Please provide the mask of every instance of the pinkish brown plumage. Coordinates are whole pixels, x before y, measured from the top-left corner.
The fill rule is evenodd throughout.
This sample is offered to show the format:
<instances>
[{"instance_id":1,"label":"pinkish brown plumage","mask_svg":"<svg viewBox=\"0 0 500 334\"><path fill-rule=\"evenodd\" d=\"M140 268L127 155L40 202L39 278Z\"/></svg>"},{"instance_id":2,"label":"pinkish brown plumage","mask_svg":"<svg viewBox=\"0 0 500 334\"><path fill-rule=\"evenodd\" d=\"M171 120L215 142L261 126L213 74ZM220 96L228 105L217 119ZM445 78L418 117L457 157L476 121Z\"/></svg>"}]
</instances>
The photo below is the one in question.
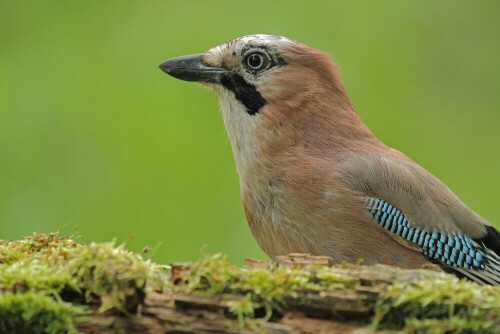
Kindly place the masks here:
<instances>
[{"instance_id":1,"label":"pinkish brown plumage","mask_svg":"<svg viewBox=\"0 0 500 334\"><path fill-rule=\"evenodd\" d=\"M219 95L224 120L231 143L240 180L242 204L252 233L261 248L270 256L298 252L332 256L337 262L363 260L367 264L382 263L416 269L429 262L439 263L445 270L481 283L500 284L500 233L485 220L466 206L439 180L403 154L386 146L373 135L356 112L329 57L323 53L288 38L266 35L251 35L217 46L200 55L175 58L164 62L160 67L167 73L180 79L203 82L213 88Z\"/></svg>"}]
</instances>

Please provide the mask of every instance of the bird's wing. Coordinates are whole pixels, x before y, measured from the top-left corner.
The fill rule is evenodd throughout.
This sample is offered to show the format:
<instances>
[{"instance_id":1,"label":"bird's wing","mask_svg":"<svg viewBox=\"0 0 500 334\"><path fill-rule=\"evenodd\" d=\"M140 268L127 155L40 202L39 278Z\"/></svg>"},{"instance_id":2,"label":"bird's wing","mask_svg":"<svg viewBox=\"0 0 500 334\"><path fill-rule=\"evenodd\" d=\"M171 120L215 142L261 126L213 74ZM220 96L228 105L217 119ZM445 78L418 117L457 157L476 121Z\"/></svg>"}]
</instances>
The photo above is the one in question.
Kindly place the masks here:
<instances>
[{"instance_id":1,"label":"bird's wing","mask_svg":"<svg viewBox=\"0 0 500 334\"><path fill-rule=\"evenodd\" d=\"M395 240L403 238L420 248L427 257L449 269L457 271L474 280L494 284L500 284L500 233L485 220L469 208L447 187L438 179L401 153L395 150L389 150L381 154L373 154L344 159L339 165L339 169L346 186L366 197L367 209L376 222L393 233ZM476 271L492 270L485 278L469 277Z\"/></svg>"}]
</instances>

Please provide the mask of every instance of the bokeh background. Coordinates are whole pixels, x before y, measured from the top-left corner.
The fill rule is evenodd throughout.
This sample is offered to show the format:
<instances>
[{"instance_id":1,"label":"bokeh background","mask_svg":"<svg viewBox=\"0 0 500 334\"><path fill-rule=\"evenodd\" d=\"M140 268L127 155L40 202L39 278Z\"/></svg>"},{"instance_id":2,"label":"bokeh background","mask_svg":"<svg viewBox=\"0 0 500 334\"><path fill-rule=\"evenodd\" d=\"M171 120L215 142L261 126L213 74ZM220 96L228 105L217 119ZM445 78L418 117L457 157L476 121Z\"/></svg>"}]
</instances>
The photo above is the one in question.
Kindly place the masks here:
<instances>
[{"instance_id":1,"label":"bokeh background","mask_svg":"<svg viewBox=\"0 0 500 334\"><path fill-rule=\"evenodd\" d=\"M499 192L500 186L500 2L496 1L224 1L18 1L0 0L0 238L17 238L35 231L73 233L75 229L89 241L117 239L136 252L147 246L158 249L153 258L159 262L194 260L202 253L225 252L236 265L246 257L265 258L250 234L239 199L239 185L231 150L218 109L217 97L194 84L172 79L157 69L158 64L167 58L201 52L217 44L246 34L261 33L284 35L329 53L337 61L346 88L363 119L378 137L389 145L401 150L440 178L472 208L500 228Z\"/></svg>"}]
</instances>

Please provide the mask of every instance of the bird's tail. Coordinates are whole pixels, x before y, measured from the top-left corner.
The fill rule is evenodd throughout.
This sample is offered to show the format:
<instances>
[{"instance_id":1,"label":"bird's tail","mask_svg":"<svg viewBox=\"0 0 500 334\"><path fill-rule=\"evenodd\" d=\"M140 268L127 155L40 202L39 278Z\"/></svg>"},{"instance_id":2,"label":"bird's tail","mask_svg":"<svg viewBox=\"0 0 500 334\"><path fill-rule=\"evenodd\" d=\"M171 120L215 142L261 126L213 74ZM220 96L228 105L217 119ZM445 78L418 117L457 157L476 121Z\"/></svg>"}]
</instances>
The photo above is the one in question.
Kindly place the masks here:
<instances>
[{"instance_id":1,"label":"bird's tail","mask_svg":"<svg viewBox=\"0 0 500 334\"><path fill-rule=\"evenodd\" d=\"M486 249L484 252L484 260L483 262L484 268L480 269L467 269L463 268L451 267L450 269L459 273L463 276L471 280L481 284L494 285L500 285L500 256L494 252L490 250Z\"/></svg>"}]
</instances>

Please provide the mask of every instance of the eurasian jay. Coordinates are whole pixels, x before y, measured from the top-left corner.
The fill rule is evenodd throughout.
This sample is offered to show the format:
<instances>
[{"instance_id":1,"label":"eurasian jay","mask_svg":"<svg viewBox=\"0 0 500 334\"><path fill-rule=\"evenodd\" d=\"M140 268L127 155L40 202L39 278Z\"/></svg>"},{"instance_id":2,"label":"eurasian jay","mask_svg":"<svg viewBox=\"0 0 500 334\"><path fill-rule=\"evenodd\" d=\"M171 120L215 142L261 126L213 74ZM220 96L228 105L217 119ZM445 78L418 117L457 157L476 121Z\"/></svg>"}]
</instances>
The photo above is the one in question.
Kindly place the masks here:
<instances>
[{"instance_id":1,"label":"eurasian jay","mask_svg":"<svg viewBox=\"0 0 500 334\"><path fill-rule=\"evenodd\" d=\"M402 153L385 145L373 135L355 110L329 57L321 52L288 38L268 35L249 35L215 47L201 54L168 59L160 65L161 70L178 79L202 82L215 90L220 98L223 117L234 155L240 183L243 208L252 233L259 245L270 257L296 252L331 256L336 262L364 260L364 264L380 263L408 268L418 268L425 264L436 263L446 271L480 283L500 285L500 232L466 205L441 181Z\"/></svg>"}]
</instances>

